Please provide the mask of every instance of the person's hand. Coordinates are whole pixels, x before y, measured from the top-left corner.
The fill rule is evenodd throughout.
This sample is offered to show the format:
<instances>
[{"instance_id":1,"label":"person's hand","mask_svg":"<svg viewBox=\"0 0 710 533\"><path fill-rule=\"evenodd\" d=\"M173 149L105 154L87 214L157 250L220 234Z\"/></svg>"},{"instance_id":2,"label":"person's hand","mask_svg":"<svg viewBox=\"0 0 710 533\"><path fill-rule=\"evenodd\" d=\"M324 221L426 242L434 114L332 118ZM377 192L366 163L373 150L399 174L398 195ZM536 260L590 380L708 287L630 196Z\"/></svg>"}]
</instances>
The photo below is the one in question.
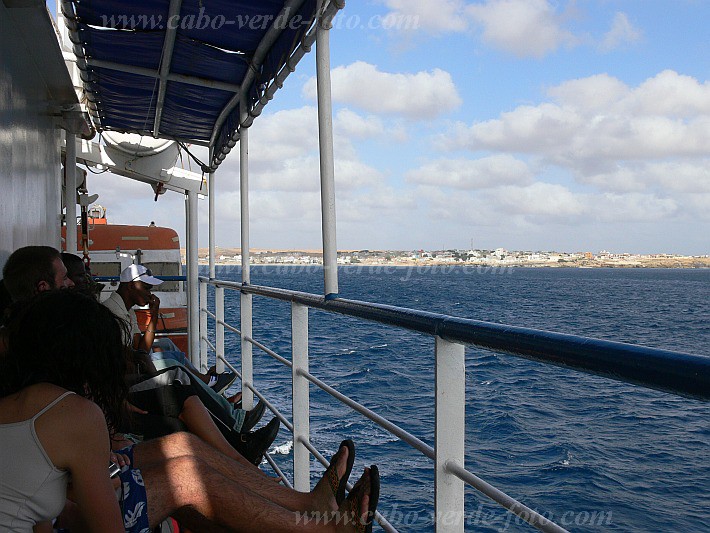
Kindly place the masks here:
<instances>
[{"instance_id":1,"label":"person's hand","mask_svg":"<svg viewBox=\"0 0 710 533\"><path fill-rule=\"evenodd\" d=\"M156 295L152 294L151 295L150 299L148 303L150 314L151 312L151 317L155 316L157 320L157 315L159 310L160 304L160 300Z\"/></svg>"},{"instance_id":2,"label":"person's hand","mask_svg":"<svg viewBox=\"0 0 710 533\"><path fill-rule=\"evenodd\" d=\"M129 457L127 455L111 452L110 455L110 460L116 464L121 468L127 465L131 464Z\"/></svg>"},{"instance_id":3,"label":"person's hand","mask_svg":"<svg viewBox=\"0 0 710 533\"><path fill-rule=\"evenodd\" d=\"M131 403L127 401L126 400L125 405L125 406L128 412L130 412L140 414L148 414L148 412L139 408L135 406Z\"/></svg>"}]
</instances>

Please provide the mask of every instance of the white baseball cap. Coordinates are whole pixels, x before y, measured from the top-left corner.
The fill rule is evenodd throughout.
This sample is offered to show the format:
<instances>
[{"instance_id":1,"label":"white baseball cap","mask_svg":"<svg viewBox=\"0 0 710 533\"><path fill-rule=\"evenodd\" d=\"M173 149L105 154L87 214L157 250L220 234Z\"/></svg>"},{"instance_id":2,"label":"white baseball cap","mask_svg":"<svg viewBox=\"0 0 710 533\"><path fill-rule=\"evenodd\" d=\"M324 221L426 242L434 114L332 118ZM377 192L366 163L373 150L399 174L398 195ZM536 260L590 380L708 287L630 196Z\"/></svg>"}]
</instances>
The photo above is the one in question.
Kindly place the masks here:
<instances>
[{"instance_id":1,"label":"white baseball cap","mask_svg":"<svg viewBox=\"0 0 710 533\"><path fill-rule=\"evenodd\" d=\"M120 273L120 282L126 282L141 281L154 286L162 283L163 281L152 276L152 272L149 269L142 265L131 264Z\"/></svg>"}]
</instances>

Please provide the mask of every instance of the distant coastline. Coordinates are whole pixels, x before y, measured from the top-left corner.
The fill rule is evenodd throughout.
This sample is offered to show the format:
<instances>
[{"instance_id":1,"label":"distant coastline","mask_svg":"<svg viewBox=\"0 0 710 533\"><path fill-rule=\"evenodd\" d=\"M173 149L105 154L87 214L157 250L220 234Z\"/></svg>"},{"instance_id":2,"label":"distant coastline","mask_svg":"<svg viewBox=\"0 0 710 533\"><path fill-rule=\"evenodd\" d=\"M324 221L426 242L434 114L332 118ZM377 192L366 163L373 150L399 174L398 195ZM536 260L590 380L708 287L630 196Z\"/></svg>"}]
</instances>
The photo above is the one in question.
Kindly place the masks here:
<instances>
[{"instance_id":1,"label":"distant coastline","mask_svg":"<svg viewBox=\"0 0 710 533\"><path fill-rule=\"evenodd\" d=\"M475 267L566 268L684 268L689 269L710 268L710 255L696 256L687 256L668 254L655 254L645 255L625 253L612 253L603 251L596 254L589 252L568 253L564 252L544 252L495 250L404 251L390 250L344 250L338 252L338 264L344 266L379 267ZM251 255L251 265L294 266L322 265L322 253L318 250L303 250L253 249ZM237 248L226 248L218 247L215 252L216 264L223 266L239 266L241 262L241 250ZM199 264L208 264L208 248L199 248ZM186 249L181 249L184 262Z\"/></svg>"}]
</instances>

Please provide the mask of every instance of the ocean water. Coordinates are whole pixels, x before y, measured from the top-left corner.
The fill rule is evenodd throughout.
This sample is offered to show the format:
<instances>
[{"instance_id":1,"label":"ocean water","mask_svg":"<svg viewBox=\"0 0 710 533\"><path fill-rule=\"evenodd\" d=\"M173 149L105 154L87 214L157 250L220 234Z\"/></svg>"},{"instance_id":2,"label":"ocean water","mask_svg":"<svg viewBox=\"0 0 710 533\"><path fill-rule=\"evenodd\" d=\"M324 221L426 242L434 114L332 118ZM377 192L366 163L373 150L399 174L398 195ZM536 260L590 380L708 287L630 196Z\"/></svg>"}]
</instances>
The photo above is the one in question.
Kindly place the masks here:
<instances>
[{"instance_id":1,"label":"ocean water","mask_svg":"<svg viewBox=\"0 0 710 533\"><path fill-rule=\"evenodd\" d=\"M474 348L466 348L466 469L572 531L710 531L710 406L705 403ZM505 269L495 270L456 268L425 269L344 267L340 271L340 296L444 313L469 318L569 333L706 355L710 344L710 270L602 269ZM310 310L310 372L433 446L434 351L432 338L348 317ZM357 450L353 482L367 464L379 464L382 481L380 511L401 531L433 531L433 469L431 461L312 385L311 390L311 427L313 444L329 458L343 438L354 438ZM290 304L254 297L254 337L290 360ZM530 531L534 530L472 489L466 489L466 531ZM255 348L255 384L290 419L290 370ZM322 270L314 268L252 266L252 283L317 293L322 291ZM272 453L285 472L291 473L292 453L290 434L282 428ZM226 322L239 325L239 294L226 290ZM239 339L228 331L226 341L229 358L239 365ZM220 268L218 278L240 280L239 269ZM323 468L313 460L313 484Z\"/></svg>"}]
</instances>

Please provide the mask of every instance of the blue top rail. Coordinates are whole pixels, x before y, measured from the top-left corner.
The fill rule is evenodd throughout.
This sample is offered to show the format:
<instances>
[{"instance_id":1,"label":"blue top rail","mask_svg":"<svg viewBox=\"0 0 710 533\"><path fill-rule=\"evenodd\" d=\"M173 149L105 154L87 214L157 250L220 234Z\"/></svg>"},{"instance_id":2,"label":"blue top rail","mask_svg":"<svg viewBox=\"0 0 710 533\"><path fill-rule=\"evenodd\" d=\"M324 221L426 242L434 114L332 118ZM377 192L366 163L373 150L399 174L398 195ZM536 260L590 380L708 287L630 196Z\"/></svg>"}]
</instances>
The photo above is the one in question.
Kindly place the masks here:
<instances>
[{"instance_id":1,"label":"blue top rail","mask_svg":"<svg viewBox=\"0 0 710 533\"><path fill-rule=\"evenodd\" d=\"M710 357L670 351L642 346L520 327L504 325L393 306L339 298L327 301L324 296L295 291L200 278L216 286L235 289L248 293L285 301L295 302L309 307L360 318L440 337L450 341L507 353L528 359L584 372L700 400L710 401Z\"/></svg>"},{"instance_id":2,"label":"blue top rail","mask_svg":"<svg viewBox=\"0 0 710 533\"><path fill-rule=\"evenodd\" d=\"M154 275L153 277L157 278L163 281L181 281L186 282L188 277L184 276L172 276ZM98 282L120 282L119 276L93 276L93 279Z\"/></svg>"}]
</instances>

